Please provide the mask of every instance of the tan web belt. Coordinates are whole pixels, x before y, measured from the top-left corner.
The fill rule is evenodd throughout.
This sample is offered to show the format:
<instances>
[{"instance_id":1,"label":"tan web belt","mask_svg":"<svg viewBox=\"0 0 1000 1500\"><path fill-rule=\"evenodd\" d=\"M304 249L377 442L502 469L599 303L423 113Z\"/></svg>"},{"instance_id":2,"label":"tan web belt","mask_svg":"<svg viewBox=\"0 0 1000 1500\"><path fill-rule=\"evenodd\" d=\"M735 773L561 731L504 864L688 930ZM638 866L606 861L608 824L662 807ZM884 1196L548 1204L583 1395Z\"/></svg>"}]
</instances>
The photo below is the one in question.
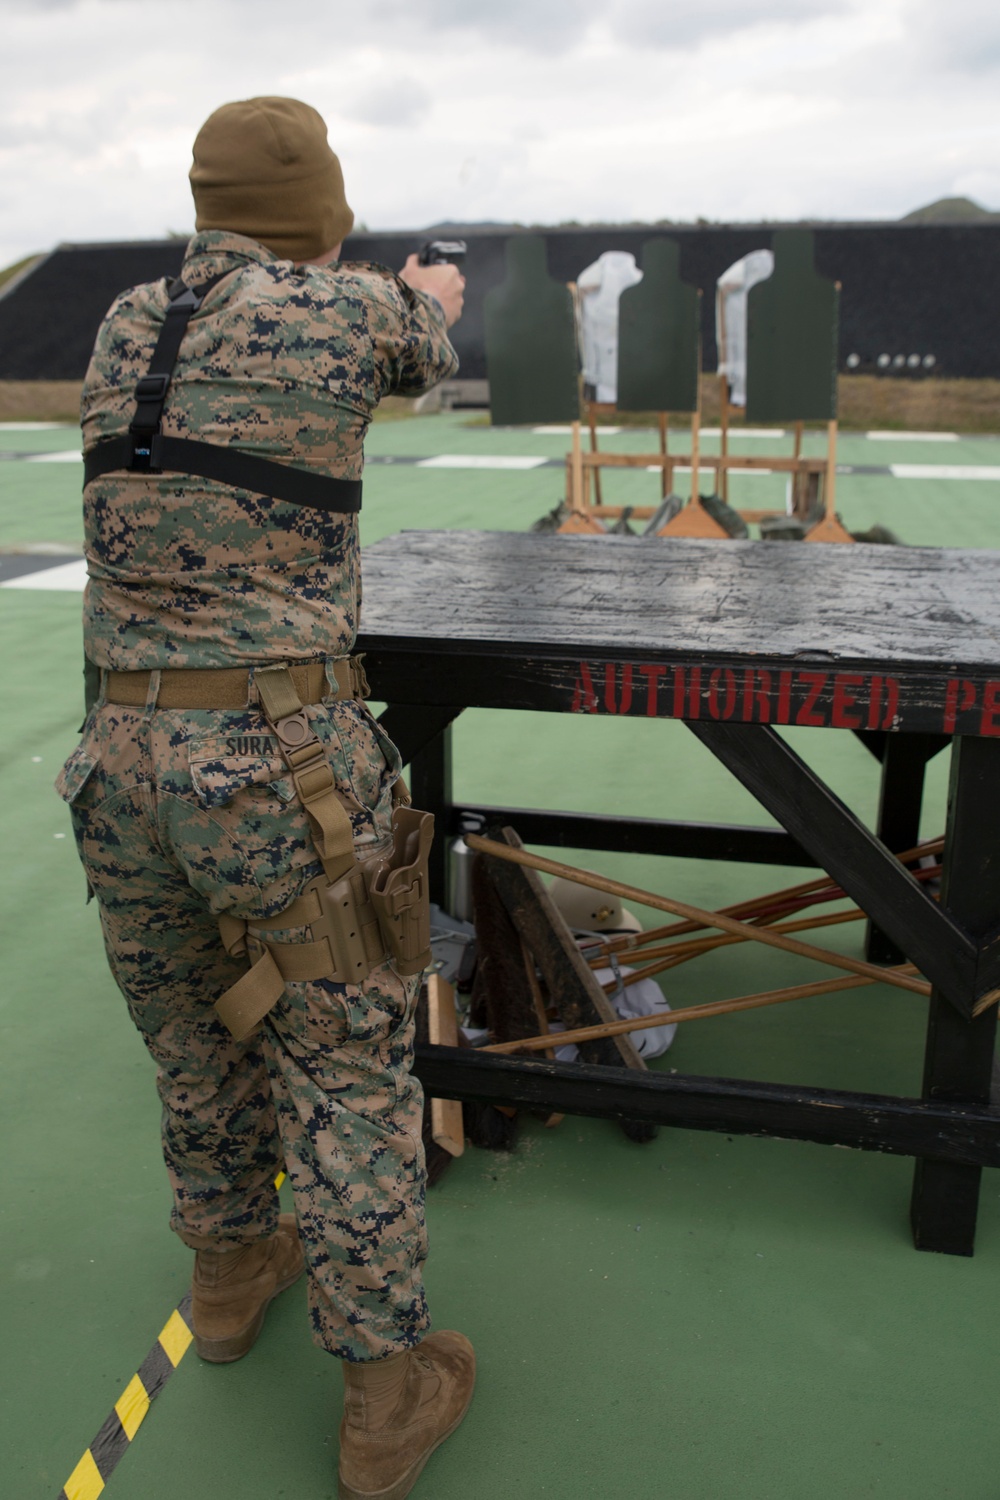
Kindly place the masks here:
<instances>
[{"instance_id":1,"label":"tan web belt","mask_svg":"<svg viewBox=\"0 0 1000 1500\"><path fill-rule=\"evenodd\" d=\"M195 669L171 668L162 670L154 704L161 709L190 709L231 710L251 706L254 687L264 672L287 672L297 698L298 706L320 702L331 693L326 662L320 661L284 664L278 667ZM110 671L103 673L105 701L118 705L140 707L147 706L152 675L150 671ZM360 656L335 660L331 664L339 698L365 698L369 691Z\"/></svg>"}]
</instances>

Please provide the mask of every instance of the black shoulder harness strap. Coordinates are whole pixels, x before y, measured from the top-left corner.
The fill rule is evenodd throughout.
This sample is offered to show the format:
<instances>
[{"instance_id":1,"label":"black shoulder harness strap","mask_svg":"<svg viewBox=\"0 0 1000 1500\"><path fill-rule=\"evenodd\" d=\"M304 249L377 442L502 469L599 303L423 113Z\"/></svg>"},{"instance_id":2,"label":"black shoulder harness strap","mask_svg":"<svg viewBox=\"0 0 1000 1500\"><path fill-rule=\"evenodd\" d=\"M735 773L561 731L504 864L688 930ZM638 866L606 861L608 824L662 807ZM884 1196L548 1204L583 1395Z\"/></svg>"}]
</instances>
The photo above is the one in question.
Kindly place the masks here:
<instances>
[{"instance_id":1,"label":"black shoulder harness strap","mask_svg":"<svg viewBox=\"0 0 1000 1500\"><path fill-rule=\"evenodd\" d=\"M292 503L331 512L354 513L362 508L362 482L323 475L218 444L165 436L160 431L164 404L182 341L190 319L221 275L196 291L178 279L168 288L169 304L148 371L136 384L136 406L127 436L102 440L84 456L84 485L107 473L118 471L158 474L168 471L197 476Z\"/></svg>"}]
</instances>

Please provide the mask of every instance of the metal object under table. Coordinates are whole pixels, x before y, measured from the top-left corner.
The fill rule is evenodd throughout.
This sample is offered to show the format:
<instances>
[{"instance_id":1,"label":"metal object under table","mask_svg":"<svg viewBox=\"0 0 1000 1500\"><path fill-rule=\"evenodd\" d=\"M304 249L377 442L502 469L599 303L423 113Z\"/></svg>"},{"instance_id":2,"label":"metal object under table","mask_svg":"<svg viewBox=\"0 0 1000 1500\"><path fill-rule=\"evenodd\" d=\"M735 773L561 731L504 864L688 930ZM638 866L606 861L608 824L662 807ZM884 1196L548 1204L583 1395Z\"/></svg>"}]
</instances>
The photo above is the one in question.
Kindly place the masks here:
<instances>
[{"instance_id":1,"label":"metal object under table","mask_svg":"<svg viewBox=\"0 0 1000 1500\"><path fill-rule=\"evenodd\" d=\"M465 828L496 820L513 823L526 843L815 866L827 871L869 915L868 954L878 962L915 962L932 984L922 1099L572 1065L431 1047L418 1050L417 1070L429 1093L717 1130L781 1136L915 1156L911 1223L918 1248L972 1254L982 1166L1000 1166L1000 1112L991 1105L997 1006L975 1007L1000 985L1000 557L987 551L463 532L405 532L365 549L362 649L374 696L389 704L381 720L409 763L414 801L439 819L432 877L435 900L446 891L448 841ZM452 796L450 725L467 706L681 719L782 826L774 829L456 805ZM875 833L866 828L780 735L780 725L850 728L882 762L881 804ZM926 761L950 744L951 772L941 903L935 902L889 852L916 844Z\"/></svg>"}]
</instances>

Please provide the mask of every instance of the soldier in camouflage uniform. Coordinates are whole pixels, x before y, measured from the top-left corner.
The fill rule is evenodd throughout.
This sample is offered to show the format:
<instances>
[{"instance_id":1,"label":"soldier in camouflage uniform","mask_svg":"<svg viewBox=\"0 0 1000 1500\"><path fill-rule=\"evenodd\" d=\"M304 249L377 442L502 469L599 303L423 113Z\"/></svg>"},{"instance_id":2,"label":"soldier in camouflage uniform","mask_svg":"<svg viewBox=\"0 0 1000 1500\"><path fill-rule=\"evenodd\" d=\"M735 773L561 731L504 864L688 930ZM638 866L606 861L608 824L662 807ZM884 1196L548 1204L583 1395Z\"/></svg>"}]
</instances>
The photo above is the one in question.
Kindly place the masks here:
<instances>
[{"instance_id":1,"label":"soldier in camouflage uniform","mask_svg":"<svg viewBox=\"0 0 1000 1500\"><path fill-rule=\"evenodd\" d=\"M421 1271L425 1253L420 1087L410 1074L416 984L384 958L360 986L324 978L289 982L260 1027L240 1041L223 1024L211 1003L247 972L220 939L220 918L254 922L263 942L304 943L309 930L281 918L321 869L312 828L255 685L255 668L294 662L309 724L324 749L361 858L387 848L400 758L360 697L364 676L347 660L357 633L361 593L357 516L313 508L182 473L120 470L86 484L84 506L89 581L83 610L87 657L101 669L101 695L59 780L100 913L110 967L156 1064L175 1232L196 1251L192 1314L198 1352L217 1362L241 1357L257 1337L268 1302L306 1268L312 1337L344 1363L347 1402L341 1434L341 1495L407 1495L430 1451L458 1425L472 1395L472 1348L459 1334L430 1334ZM195 289L215 280L186 330L164 408L162 430L348 480L361 478L366 427L383 395L420 393L458 368L446 330L461 312L463 282L456 268L407 265L401 275L337 259L353 220L321 117L295 100L261 99L222 107L200 131L191 175L199 217L181 275ZM100 328L81 402L85 451L127 431L168 303L164 282L132 288L117 299ZM288 1170L297 1219L279 1215L275 1175ZM172 707L171 685L194 680L200 707Z\"/></svg>"}]
</instances>

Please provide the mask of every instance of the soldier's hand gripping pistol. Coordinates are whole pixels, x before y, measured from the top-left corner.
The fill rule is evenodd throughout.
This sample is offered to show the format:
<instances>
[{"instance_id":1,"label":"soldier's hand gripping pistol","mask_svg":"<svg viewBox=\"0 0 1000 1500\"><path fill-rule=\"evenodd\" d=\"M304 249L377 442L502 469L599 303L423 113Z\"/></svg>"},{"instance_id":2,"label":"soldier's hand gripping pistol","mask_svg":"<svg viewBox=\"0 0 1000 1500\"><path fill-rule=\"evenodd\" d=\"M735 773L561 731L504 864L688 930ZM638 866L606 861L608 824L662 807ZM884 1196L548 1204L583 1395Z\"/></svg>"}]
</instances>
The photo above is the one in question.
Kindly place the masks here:
<instances>
[{"instance_id":1,"label":"soldier's hand gripping pistol","mask_svg":"<svg viewBox=\"0 0 1000 1500\"><path fill-rule=\"evenodd\" d=\"M400 274L402 280L414 289L432 295L441 305L445 314L447 326L451 328L461 315L464 301L465 279L459 268L467 250L466 242L459 240L433 240L425 243L417 254L411 254Z\"/></svg>"},{"instance_id":2,"label":"soldier's hand gripping pistol","mask_svg":"<svg viewBox=\"0 0 1000 1500\"><path fill-rule=\"evenodd\" d=\"M417 256L418 264L424 266L452 264L461 269L467 252L467 241L457 240L433 240L424 243Z\"/></svg>"}]
</instances>

